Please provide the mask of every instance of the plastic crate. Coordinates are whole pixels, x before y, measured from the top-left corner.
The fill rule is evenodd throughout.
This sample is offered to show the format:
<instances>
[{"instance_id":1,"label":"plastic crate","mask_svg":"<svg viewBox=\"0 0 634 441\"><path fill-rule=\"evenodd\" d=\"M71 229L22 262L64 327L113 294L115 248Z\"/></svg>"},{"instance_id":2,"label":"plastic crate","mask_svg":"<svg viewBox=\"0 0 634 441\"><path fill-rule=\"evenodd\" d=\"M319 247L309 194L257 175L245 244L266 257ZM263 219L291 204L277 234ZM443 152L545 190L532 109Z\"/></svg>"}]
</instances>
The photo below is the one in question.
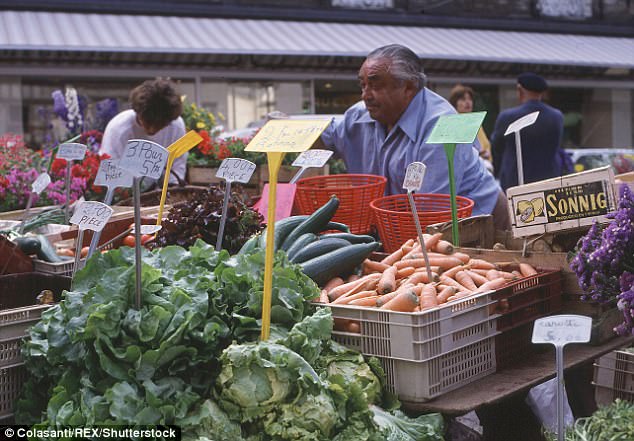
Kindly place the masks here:
<instances>
[{"instance_id":1,"label":"plastic crate","mask_svg":"<svg viewBox=\"0 0 634 441\"><path fill-rule=\"evenodd\" d=\"M385 250L389 253L393 252L409 239L417 238L417 232L407 194L398 194L375 199L370 204L379 234ZM414 194L413 197L421 227L424 231L426 226L452 220L450 195L444 194ZM470 217L474 206L474 201L465 197L456 196L458 218Z\"/></svg>"},{"instance_id":2,"label":"plastic crate","mask_svg":"<svg viewBox=\"0 0 634 441\"><path fill-rule=\"evenodd\" d=\"M341 202L332 220L348 225L353 234L364 234L370 231L372 223L372 212L369 206L372 200L383 196L387 179L382 176L358 174L338 174L334 175L319 176L299 179L297 183L295 200L298 205L301 214L311 214L328 201L334 193Z\"/></svg>"},{"instance_id":3,"label":"plastic crate","mask_svg":"<svg viewBox=\"0 0 634 441\"><path fill-rule=\"evenodd\" d=\"M596 360L594 367L594 374L595 398L597 405L608 405L618 398L628 401L634 402L634 353L620 350L616 350Z\"/></svg>"},{"instance_id":4,"label":"plastic crate","mask_svg":"<svg viewBox=\"0 0 634 441\"><path fill-rule=\"evenodd\" d=\"M495 291L493 298L498 302L496 312L501 314L497 322L497 330L501 332L496 338L496 357L498 370L522 362L528 356L544 348L531 342L533 324L536 319L549 315L560 312L562 308L562 284L561 271L546 270L534 276L522 279L508 286Z\"/></svg>"},{"instance_id":5,"label":"plastic crate","mask_svg":"<svg viewBox=\"0 0 634 441\"><path fill-rule=\"evenodd\" d=\"M27 334L27 329L39 321L41 315L50 305L36 305L36 298L42 290L48 289L52 291L55 301L59 301L63 290L70 289L71 279L67 277L55 276L37 273L23 273L11 275L0 276L0 420L12 416L14 402L18 395L26 377L26 373L21 356L21 342Z\"/></svg>"},{"instance_id":6,"label":"plastic crate","mask_svg":"<svg viewBox=\"0 0 634 441\"><path fill-rule=\"evenodd\" d=\"M327 304L331 309L335 323L334 340L358 350L364 354L401 360L420 361L432 358L470 344L497 333L495 321L497 317L490 314L490 307L496 303L491 297L493 292L480 294L443 305L434 309L416 313L406 313L345 305ZM343 321L353 321L359 323L360 332L356 334L337 330L337 325Z\"/></svg>"}]
</instances>

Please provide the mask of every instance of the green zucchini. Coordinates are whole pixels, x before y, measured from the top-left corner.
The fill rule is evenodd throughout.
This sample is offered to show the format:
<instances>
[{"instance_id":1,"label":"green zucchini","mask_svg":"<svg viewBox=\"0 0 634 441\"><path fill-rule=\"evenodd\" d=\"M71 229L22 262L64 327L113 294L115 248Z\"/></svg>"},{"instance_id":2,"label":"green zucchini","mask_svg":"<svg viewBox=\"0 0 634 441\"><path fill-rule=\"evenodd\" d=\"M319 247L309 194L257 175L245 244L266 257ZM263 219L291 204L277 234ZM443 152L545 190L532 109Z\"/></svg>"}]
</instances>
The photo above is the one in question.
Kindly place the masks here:
<instances>
[{"instance_id":1,"label":"green zucchini","mask_svg":"<svg viewBox=\"0 0 634 441\"><path fill-rule=\"evenodd\" d=\"M250 254L252 253L259 248L259 244L260 236L261 235L257 234L255 235L254 235L246 241L240 249L237 254Z\"/></svg>"},{"instance_id":2,"label":"green zucchini","mask_svg":"<svg viewBox=\"0 0 634 441\"><path fill-rule=\"evenodd\" d=\"M348 233L332 233L330 234L325 234L320 236L320 240L335 238L347 240L351 243L369 243L377 241L375 238L369 235L359 235Z\"/></svg>"},{"instance_id":3,"label":"green zucchini","mask_svg":"<svg viewBox=\"0 0 634 441\"><path fill-rule=\"evenodd\" d=\"M284 240L281 249L286 250L302 235L308 233L318 234L325 229L339 206L339 200L334 194L329 200L329 201L319 208L293 230Z\"/></svg>"},{"instance_id":4,"label":"green zucchini","mask_svg":"<svg viewBox=\"0 0 634 441\"><path fill-rule=\"evenodd\" d=\"M335 250L298 264L302 267L303 272L321 286L334 277L339 276L346 276L352 272L356 266L360 265L371 253L379 248L381 244L377 242L365 244L355 244Z\"/></svg>"},{"instance_id":5,"label":"green zucchini","mask_svg":"<svg viewBox=\"0 0 634 441\"><path fill-rule=\"evenodd\" d=\"M301 215L297 216L291 216L287 218L281 219L275 223L274 240L274 250L278 250L284 240L295 228L309 217L308 215ZM266 248L267 227L262 232L259 241L259 246L262 250Z\"/></svg>"},{"instance_id":6,"label":"green zucchini","mask_svg":"<svg viewBox=\"0 0 634 441\"><path fill-rule=\"evenodd\" d=\"M325 230L337 230L346 233L350 233L350 229L349 229L348 225L342 223L330 221L324 229Z\"/></svg>"},{"instance_id":7,"label":"green zucchini","mask_svg":"<svg viewBox=\"0 0 634 441\"><path fill-rule=\"evenodd\" d=\"M317 235L313 233L306 233L299 237L292 246L288 248L287 254L288 258L292 261L292 258L300 251L310 244L318 239Z\"/></svg>"},{"instance_id":8,"label":"green zucchini","mask_svg":"<svg viewBox=\"0 0 634 441\"><path fill-rule=\"evenodd\" d=\"M56 253L54 248L47 238L42 234L37 235L37 239L40 243L40 249L37 253L38 258L47 262L54 263L66 261Z\"/></svg>"},{"instance_id":9,"label":"green zucchini","mask_svg":"<svg viewBox=\"0 0 634 441\"><path fill-rule=\"evenodd\" d=\"M28 255L37 254L41 247L41 245L38 239L34 237L21 236L13 239L12 240L24 254Z\"/></svg>"},{"instance_id":10,"label":"green zucchini","mask_svg":"<svg viewBox=\"0 0 634 441\"><path fill-rule=\"evenodd\" d=\"M333 250L352 245L347 240L335 238L325 239L311 243L295 254L290 260L294 263L301 263L329 252L333 251Z\"/></svg>"}]
</instances>

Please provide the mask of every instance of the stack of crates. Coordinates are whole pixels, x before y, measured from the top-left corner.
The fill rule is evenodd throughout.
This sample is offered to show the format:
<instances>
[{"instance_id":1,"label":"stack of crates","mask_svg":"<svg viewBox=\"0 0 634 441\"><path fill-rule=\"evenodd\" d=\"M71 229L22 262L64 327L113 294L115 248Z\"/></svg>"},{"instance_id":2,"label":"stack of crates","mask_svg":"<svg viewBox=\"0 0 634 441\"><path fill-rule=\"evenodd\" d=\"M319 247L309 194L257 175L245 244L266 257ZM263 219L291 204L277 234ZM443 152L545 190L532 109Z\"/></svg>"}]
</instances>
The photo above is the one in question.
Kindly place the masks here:
<instances>
[{"instance_id":1,"label":"stack of crates","mask_svg":"<svg viewBox=\"0 0 634 441\"><path fill-rule=\"evenodd\" d=\"M594 374L595 398L597 405L608 405L618 398L627 401L634 402L634 352L630 352L626 350L616 350L598 359L594 365Z\"/></svg>"},{"instance_id":2,"label":"stack of crates","mask_svg":"<svg viewBox=\"0 0 634 441\"><path fill-rule=\"evenodd\" d=\"M496 325L497 316L491 313L496 307L492 292L475 295L422 312L408 313L345 305L329 304L335 323L334 340L368 356L376 356L381 362L386 374L386 387L397 395L404 405L421 403L495 372L496 368L495 351L495 337L498 333ZM338 326L349 322L358 322L360 332L356 333L338 331Z\"/></svg>"}]
</instances>

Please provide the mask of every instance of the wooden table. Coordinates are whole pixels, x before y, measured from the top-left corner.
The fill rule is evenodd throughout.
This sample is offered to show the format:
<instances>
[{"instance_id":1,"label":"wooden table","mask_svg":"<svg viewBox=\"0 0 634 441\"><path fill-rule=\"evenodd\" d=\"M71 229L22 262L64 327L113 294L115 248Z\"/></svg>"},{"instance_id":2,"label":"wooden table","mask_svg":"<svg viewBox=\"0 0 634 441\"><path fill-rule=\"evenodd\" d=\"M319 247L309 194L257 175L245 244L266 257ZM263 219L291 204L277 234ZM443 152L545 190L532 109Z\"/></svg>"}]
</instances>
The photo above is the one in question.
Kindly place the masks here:
<instances>
[{"instance_id":1,"label":"wooden table","mask_svg":"<svg viewBox=\"0 0 634 441\"><path fill-rule=\"evenodd\" d=\"M494 404L520 393L555 376L555 360L554 347L545 352L534 355L527 359L525 363L516 367L508 368L447 393L428 402L415 404L403 403L403 408L416 413L438 412L448 416L461 415L484 406ZM592 362L597 358L613 350L634 343L634 337L618 337L598 346L574 344L568 345L564 348L565 370Z\"/></svg>"}]
</instances>

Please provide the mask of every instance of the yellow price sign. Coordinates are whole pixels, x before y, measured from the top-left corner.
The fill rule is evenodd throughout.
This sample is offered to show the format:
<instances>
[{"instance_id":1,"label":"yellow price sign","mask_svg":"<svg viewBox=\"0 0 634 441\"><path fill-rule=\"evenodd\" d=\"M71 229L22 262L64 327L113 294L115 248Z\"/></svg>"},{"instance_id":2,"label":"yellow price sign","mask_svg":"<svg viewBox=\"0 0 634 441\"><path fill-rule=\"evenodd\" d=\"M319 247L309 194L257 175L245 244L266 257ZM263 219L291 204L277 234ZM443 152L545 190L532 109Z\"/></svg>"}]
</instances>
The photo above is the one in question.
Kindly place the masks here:
<instances>
[{"instance_id":1,"label":"yellow price sign","mask_svg":"<svg viewBox=\"0 0 634 441\"><path fill-rule=\"evenodd\" d=\"M308 150L315 142L327 126L331 123L331 119L321 120L286 120L269 120L249 143L245 150L255 152L266 152L269 172L269 194L267 217L268 221L266 246L263 297L261 340L268 340L270 333L270 320L272 296L272 279L274 259L274 230L276 205L277 180L279 169L286 152L302 152Z\"/></svg>"},{"instance_id":2,"label":"yellow price sign","mask_svg":"<svg viewBox=\"0 0 634 441\"><path fill-rule=\"evenodd\" d=\"M171 170L174 160L190 150L204 139L196 132L192 130L167 147L168 155L167 164L166 168L158 214L157 217L157 225L161 225L163 213Z\"/></svg>"},{"instance_id":3,"label":"yellow price sign","mask_svg":"<svg viewBox=\"0 0 634 441\"><path fill-rule=\"evenodd\" d=\"M302 152L309 149L314 143L323 131L330 123L331 119L319 120L286 120L272 120L267 122L253 138L245 149L245 151L260 152Z\"/></svg>"}]
</instances>

